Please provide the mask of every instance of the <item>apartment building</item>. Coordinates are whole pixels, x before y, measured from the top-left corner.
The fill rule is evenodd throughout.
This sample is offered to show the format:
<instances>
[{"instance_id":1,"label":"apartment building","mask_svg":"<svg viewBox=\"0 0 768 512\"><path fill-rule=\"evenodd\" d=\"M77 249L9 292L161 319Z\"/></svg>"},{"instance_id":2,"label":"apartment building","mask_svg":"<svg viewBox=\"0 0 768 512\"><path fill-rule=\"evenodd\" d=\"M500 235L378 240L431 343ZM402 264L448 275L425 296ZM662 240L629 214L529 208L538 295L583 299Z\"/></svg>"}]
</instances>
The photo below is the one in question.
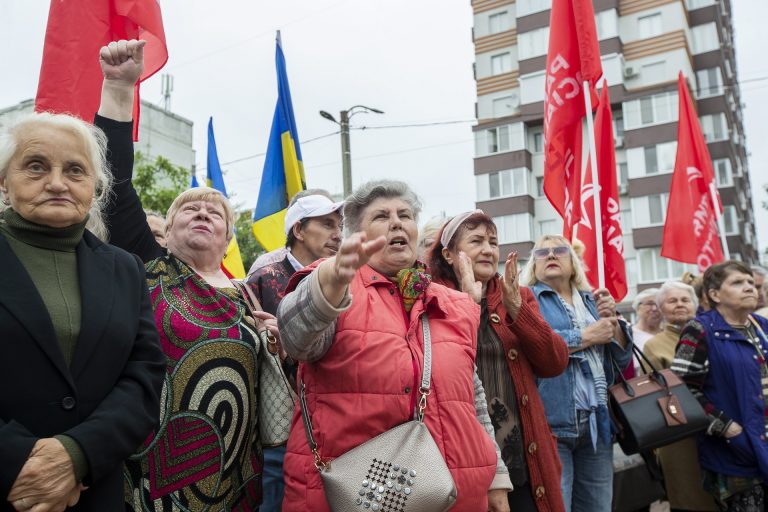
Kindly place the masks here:
<instances>
[{"instance_id":1,"label":"apartment building","mask_svg":"<svg viewBox=\"0 0 768 512\"><path fill-rule=\"evenodd\" d=\"M688 80L713 162L724 207L725 229L731 257L757 264L758 254L740 94L736 67L730 0L593 0L604 75L608 83L612 106L626 264L630 288L627 299L633 298L635 293L696 268L659 256L676 149L678 97L677 76L681 69ZM543 195L543 111L545 67L548 44L551 0L472 0L474 19L473 37L476 55L474 69L477 89L474 172L476 179L476 204L494 218L498 226L502 255L514 249L526 260L534 242L541 234L562 233L562 220Z\"/></svg>"}]
</instances>

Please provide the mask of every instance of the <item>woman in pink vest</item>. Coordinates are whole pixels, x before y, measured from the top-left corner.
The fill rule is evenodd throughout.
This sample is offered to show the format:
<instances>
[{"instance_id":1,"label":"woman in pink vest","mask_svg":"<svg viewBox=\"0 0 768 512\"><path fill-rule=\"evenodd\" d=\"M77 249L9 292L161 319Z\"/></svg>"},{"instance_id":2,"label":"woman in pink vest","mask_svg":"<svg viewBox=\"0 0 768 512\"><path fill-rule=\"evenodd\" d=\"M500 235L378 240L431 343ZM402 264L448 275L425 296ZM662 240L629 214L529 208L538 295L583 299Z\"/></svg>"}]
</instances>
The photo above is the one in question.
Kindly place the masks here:
<instances>
[{"instance_id":1,"label":"woman in pink vest","mask_svg":"<svg viewBox=\"0 0 768 512\"><path fill-rule=\"evenodd\" d=\"M423 359L422 315L428 316L432 346L432 388L424 421L439 448L455 482L458 497L452 511L509 511L506 494L511 488L508 472L495 441L484 392L474 366L480 311L468 295L431 282L422 263L416 260L417 219L421 206L415 194L402 182L381 180L364 184L345 201L344 220L349 236L334 257L315 264L295 274L277 311L285 351L301 363L298 376L306 388L306 402L319 455L326 463L387 430L410 420L416 407ZM294 415L284 466L286 486L283 511L329 511L319 473L310 450L298 407Z\"/></svg>"}]
</instances>

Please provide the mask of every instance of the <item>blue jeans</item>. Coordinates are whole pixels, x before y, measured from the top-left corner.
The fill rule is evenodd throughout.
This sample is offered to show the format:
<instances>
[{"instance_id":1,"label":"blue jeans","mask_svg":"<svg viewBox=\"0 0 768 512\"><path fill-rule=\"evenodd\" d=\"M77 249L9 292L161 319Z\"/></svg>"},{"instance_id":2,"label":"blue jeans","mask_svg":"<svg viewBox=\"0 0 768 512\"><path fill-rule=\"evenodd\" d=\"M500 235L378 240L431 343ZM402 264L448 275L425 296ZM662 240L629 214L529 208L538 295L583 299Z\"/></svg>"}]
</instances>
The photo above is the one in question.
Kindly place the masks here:
<instances>
[{"instance_id":1,"label":"blue jeans","mask_svg":"<svg viewBox=\"0 0 768 512\"><path fill-rule=\"evenodd\" d=\"M561 485L564 503L566 512L611 512L613 479L612 446L598 441L596 452L593 448L589 428L588 414L579 412L578 438L558 438L558 452L562 465Z\"/></svg>"},{"instance_id":2,"label":"blue jeans","mask_svg":"<svg viewBox=\"0 0 768 512\"><path fill-rule=\"evenodd\" d=\"M283 462L286 451L285 445L276 447L268 448L263 449L264 458L263 477L263 499L262 504L259 509L260 512L280 512L282 507L282 501L285 487L283 476Z\"/></svg>"}]
</instances>

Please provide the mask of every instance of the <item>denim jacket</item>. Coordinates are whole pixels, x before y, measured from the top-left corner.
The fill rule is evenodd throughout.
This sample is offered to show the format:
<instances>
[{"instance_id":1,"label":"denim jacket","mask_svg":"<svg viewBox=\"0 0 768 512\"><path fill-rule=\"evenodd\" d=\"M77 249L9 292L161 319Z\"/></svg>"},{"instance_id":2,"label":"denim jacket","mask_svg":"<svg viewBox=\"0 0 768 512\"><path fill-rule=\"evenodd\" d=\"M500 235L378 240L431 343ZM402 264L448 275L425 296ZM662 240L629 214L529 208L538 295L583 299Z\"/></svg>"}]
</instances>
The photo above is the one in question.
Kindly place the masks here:
<instances>
[{"instance_id":1,"label":"denim jacket","mask_svg":"<svg viewBox=\"0 0 768 512\"><path fill-rule=\"evenodd\" d=\"M559 438L574 438L578 436L577 414L574 393L574 384L576 372L582 372L580 365L585 356L580 352L570 353L569 364L565 372L555 378L539 379L538 388L544 404L548 422L554 434ZM581 331L573 326L570 316L564 307L557 293L544 283L538 282L531 288L540 306L541 314L557 334L563 338L569 348L580 346L582 340ZM627 323L621 320L619 321L628 344L625 349L615 340L609 344L598 346L604 350L603 365L608 386L612 385L616 378L611 359L617 363L620 368L625 368L630 362L632 355L631 343L632 339L631 329ZM611 424L607 408L601 407L597 412L598 430L602 432L610 432ZM581 291L580 294L585 305L595 319L599 318L594 298L590 292Z\"/></svg>"}]
</instances>

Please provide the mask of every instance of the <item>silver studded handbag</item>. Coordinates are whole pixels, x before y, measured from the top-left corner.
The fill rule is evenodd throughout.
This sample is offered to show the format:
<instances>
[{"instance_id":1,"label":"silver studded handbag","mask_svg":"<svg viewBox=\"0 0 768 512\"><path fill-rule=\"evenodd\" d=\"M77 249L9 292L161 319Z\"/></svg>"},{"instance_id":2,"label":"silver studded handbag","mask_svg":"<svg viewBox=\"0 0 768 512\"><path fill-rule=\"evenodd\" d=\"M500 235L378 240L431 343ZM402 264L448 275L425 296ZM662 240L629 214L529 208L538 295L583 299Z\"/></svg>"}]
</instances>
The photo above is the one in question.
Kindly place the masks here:
<instances>
[{"instance_id":1,"label":"silver studded handbag","mask_svg":"<svg viewBox=\"0 0 768 512\"><path fill-rule=\"evenodd\" d=\"M308 442L323 484L326 498L332 512L374 511L421 512L441 512L449 510L455 502L457 493L453 479L440 451L423 420L431 385L431 339L427 317L422 315L422 325L424 344L424 361L419 404L412 420L390 429L329 461L321 458L313 433L313 428L306 403L304 382L300 384L300 405Z\"/></svg>"}]
</instances>

